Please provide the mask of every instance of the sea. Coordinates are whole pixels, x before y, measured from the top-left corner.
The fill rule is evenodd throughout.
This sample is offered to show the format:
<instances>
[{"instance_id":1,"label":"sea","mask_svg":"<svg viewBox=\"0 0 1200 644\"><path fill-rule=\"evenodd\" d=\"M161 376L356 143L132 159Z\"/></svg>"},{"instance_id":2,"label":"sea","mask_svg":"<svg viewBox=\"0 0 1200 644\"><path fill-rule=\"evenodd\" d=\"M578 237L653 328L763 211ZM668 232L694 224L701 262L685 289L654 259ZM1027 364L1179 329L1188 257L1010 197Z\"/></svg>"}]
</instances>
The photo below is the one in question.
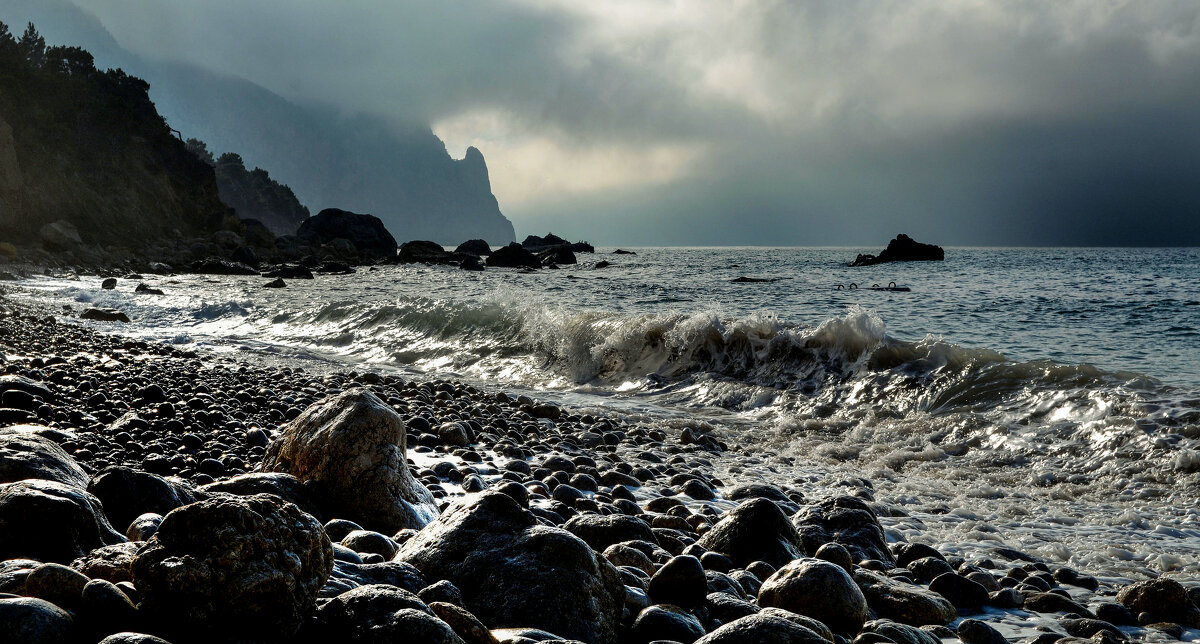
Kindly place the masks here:
<instances>
[{"instance_id":1,"label":"sea","mask_svg":"<svg viewBox=\"0 0 1200 644\"><path fill-rule=\"evenodd\" d=\"M731 449L713 459L714 474L727 484L764 481L796 488L812 498L855 488L877 500L890 539L921 541L970 558L1010 547L1120 583L1168 574L1200 580L1200 248L947 248L945 261L848 267L859 248L637 248L601 248L560 269L464 271L453 267L413 265L360 268L355 275L322 275L268 290L260 277L181 275L143 277L166 295L135 294L132 280L106 292L96 276L41 275L20 282L14 295L62 308L111 307L129 314L131 324L91 323L100 328L159 341L317 369L380 370L413 377L461 380L489 390L515 392L677 433L690 426L716 433Z\"/></svg>"}]
</instances>

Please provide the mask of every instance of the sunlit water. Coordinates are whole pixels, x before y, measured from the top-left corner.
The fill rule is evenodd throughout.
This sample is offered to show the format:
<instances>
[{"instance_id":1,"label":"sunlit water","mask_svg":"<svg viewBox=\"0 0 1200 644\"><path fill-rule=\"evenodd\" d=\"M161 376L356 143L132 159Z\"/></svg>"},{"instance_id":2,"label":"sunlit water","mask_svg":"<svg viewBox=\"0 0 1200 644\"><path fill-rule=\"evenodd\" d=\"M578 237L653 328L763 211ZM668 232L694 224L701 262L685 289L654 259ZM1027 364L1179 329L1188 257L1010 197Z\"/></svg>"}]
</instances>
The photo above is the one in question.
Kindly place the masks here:
<instances>
[{"instance_id":1,"label":"sunlit water","mask_svg":"<svg viewBox=\"0 0 1200 644\"><path fill-rule=\"evenodd\" d=\"M465 380L491 388L524 391L675 430L698 423L721 433L734 449L716 461L717 474L727 481L768 480L819 495L869 479L877 500L895 516L884 519L894 537L921 540L969 557L1005 544L1116 579L1133 579L1170 571L1193 579L1200 570L1200 528L1196 507L1200 475L1200 249L948 249L945 262L846 267L855 249L637 248L637 255L580 254L581 265L532 273L502 270L473 273L445 267L401 266L290 282L286 290L263 289L263 278L184 276L143 280L166 291L164 296L134 295L135 280L103 292L97 278L38 277L20 284L23 294L58 305L117 307L135 320L120 332L219 350L247 350L279 360L376 368ZM870 290L892 282L912 289L908 292ZM740 275L776 281L734 284Z\"/></svg>"}]
</instances>

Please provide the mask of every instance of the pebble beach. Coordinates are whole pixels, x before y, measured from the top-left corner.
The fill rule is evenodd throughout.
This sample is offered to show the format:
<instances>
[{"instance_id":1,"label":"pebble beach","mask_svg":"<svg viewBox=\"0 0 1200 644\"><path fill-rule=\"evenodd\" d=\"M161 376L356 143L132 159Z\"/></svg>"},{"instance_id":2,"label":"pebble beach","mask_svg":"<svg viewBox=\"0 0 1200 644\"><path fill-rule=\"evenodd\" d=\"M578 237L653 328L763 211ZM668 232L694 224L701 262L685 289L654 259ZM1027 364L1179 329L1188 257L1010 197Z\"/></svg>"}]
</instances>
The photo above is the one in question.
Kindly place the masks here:
<instances>
[{"instance_id":1,"label":"pebble beach","mask_svg":"<svg viewBox=\"0 0 1200 644\"><path fill-rule=\"evenodd\" d=\"M1038 553L1000 547L968 556L930 546L898 506L876 501L873 482L865 477L822 489L749 482L754 460L722 433L582 413L546 400L447 380L407 378L387 373L273 365L253 357L211 353L97 331L46 308L6 300L0 323L0 421L0 640L16 642L250 642L342 640L352 642L774 642L931 644L937 642L1193 640L1200 625L1199 589L1171 575L1133 583L1054 563Z\"/></svg>"}]
</instances>

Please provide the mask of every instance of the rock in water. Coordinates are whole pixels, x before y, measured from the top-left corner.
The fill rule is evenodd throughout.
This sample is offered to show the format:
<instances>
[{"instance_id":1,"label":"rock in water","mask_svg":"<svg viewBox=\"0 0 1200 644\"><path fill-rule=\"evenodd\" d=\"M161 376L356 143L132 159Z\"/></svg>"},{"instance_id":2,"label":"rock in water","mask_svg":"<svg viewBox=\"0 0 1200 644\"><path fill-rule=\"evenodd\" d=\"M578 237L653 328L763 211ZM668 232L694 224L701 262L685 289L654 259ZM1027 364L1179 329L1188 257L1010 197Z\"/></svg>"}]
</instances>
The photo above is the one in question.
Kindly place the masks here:
<instances>
[{"instance_id":1,"label":"rock in water","mask_svg":"<svg viewBox=\"0 0 1200 644\"><path fill-rule=\"evenodd\" d=\"M463 253L473 255L480 257L490 255L492 251L487 241L480 239L472 239L458 245L455 250L455 253Z\"/></svg>"},{"instance_id":2,"label":"rock in water","mask_svg":"<svg viewBox=\"0 0 1200 644\"><path fill-rule=\"evenodd\" d=\"M17 426L0 430L0 483L8 483L26 479L43 479L83 488L88 485L88 475L65 451L52 441L32 432L34 428Z\"/></svg>"},{"instance_id":3,"label":"rock in water","mask_svg":"<svg viewBox=\"0 0 1200 644\"><path fill-rule=\"evenodd\" d=\"M67 563L97 548L125 541L124 537L112 529L105 516L100 502L94 496L79 488L48 480L28 479L22 481L0 485L0 560L28 557L47 562Z\"/></svg>"},{"instance_id":4,"label":"rock in water","mask_svg":"<svg viewBox=\"0 0 1200 644\"><path fill-rule=\"evenodd\" d=\"M790 562L764 581L758 596L759 605L763 607L776 607L817 619L837 633L856 634L866 621L868 615L867 602L862 592L847 573L841 567L825 561L805 558Z\"/></svg>"},{"instance_id":5,"label":"rock in water","mask_svg":"<svg viewBox=\"0 0 1200 644\"><path fill-rule=\"evenodd\" d=\"M307 243L317 245L327 244L337 239L345 239L351 242L361 258L392 260L397 256L397 242L378 217L330 208L321 211L317 215L304 220L296 234L298 239Z\"/></svg>"},{"instance_id":6,"label":"rock in water","mask_svg":"<svg viewBox=\"0 0 1200 644\"><path fill-rule=\"evenodd\" d=\"M882 263L901 261L944 261L944 250L939 246L917 242L904 234L900 234L890 242L887 246L879 255L859 254L850 266L867 266Z\"/></svg>"},{"instance_id":7,"label":"rock in water","mask_svg":"<svg viewBox=\"0 0 1200 644\"><path fill-rule=\"evenodd\" d=\"M825 499L816 505L806 506L791 519L807 553L815 553L820 546L831 542L842 544L856 561L867 559L878 559L891 567L896 564L893 555L887 547L883 529L876 515L864 501L849 495Z\"/></svg>"},{"instance_id":8,"label":"rock in water","mask_svg":"<svg viewBox=\"0 0 1200 644\"><path fill-rule=\"evenodd\" d=\"M706 548L729 556L736 565L743 567L757 560L765 561L776 568L804 555L800 539L795 528L776 504L766 498L755 498L741 504L725 516L702 537L699 543Z\"/></svg>"},{"instance_id":9,"label":"rock in water","mask_svg":"<svg viewBox=\"0 0 1200 644\"><path fill-rule=\"evenodd\" d=\"M265 494L243 497L224 496L202 501L171 511L132 563L134 584L141 595L140 610L157 624L163 633L189 640L200 638L285 640L295 633L313 609L317 594L333 570L333 546L316 519L277 497Z\"/></svg>"},{"instance_id":10,"label":"rock in water","mask_svg":"<svg viewBox=\"0 0 1200 644\"><path fill-rule=\"evenodd\" d=\"M412 476L405 457L406 435L404 422L394 410L365 388L353 388L329 400L313 405L283 428L281 434L268 447L259 471L288 473L305 483L318 505L326 509L327 515L351 520L366 528L389 534L408 528L419 529L438 515L432 494Z\"/></svg>"},{"instance_id":11,"label":"rock in water","mask_svg":"<svg viewBox=\"0 0 1200 644\"><path fill-rule=\"evenodd\" d=\"M487 258L486 265L490 267L537 268L541 266L540 259L530 251L513 242L512 244L497 249Z\"/></svg>"},{"instance_id":12,"label":"rock in water","mask_svg":"<svg viewBox=\"0 0 1200 644\"><path fill-rule=\"evenodd\" d=\"M453 255L445 250L443 246L432 241L414 240L401 244L398 255L398 260L402 263L413 263L446 264L450 262Z\"/></svg>"},{"instance_id":13,"label":"rock in water","mask_svg":"<svg viewBox=\"0 0 1200 644\"><path fill-rule=\"evenodd\" d=\"M484 492L472 501L456 506L404 544L395 559L415 565L428 579L447 579L461 589L465 607L491 628L532 627L593 644L616 643L626 592L616 569L581 540L565 530L540 525L534 515L502 492Z\"/></svg>"}]
</instances>

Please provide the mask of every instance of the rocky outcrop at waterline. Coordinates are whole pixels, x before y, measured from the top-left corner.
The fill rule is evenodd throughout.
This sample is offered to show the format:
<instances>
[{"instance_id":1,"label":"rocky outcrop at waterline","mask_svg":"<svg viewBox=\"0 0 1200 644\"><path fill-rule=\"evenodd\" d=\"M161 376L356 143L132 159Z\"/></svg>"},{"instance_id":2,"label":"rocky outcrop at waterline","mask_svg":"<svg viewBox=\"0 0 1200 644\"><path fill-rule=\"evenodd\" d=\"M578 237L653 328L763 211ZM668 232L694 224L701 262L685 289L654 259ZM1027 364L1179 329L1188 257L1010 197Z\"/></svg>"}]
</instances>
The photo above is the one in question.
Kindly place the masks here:
<instances>
[{"instance_id":1,"label":"rocky outcrop at waterline","mask_svg":"<svg viewBox=\"0 0 1200 644\"><path fill-rule=\"evenodd\" d=\"M851 262L849 266L868 266L876 264L894 262L927 261L944 261L944 250L939 246L917 242L905 234L901 234L888 243L887 247L877 255L860 254Z\"/></svg>"}]
</instances>

